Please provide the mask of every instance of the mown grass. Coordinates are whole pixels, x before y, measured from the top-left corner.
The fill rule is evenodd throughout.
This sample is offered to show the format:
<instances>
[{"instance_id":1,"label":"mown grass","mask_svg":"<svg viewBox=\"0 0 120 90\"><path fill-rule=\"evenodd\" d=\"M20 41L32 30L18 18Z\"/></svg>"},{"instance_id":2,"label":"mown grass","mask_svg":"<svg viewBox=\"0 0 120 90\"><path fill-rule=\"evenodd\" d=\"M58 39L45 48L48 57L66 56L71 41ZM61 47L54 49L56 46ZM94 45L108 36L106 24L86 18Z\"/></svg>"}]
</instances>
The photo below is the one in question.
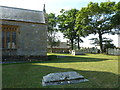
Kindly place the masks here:
<instances>
[{"instance_id":1,"label":"mown grass","mask_svg":"<svg viewBox=\"0 0 120 90\"><path fill-rule=\"evenodd\" d=\"M72 56L68 54L54 54L56 53L50 54L50 53L47 55L63 55L68 57L59 57L53 60L48 61L44 61L35 63L28 63L10 64L6 64L2 66L3 68L2 74L3 76L2 80L3 84L2 83L3 88L116 88L119 86L118 81L118 76L120 75L118 72L118 56L105 55L101 54L90 54L82 55ZM65 72L67 71L75 71L82 75L90 81L86 82L74 84L60 85L53 86L49 86L43 87L41 83L42 79L43 76L49 74L49 73L60 72Z\"/></svg>"}]
</instances>

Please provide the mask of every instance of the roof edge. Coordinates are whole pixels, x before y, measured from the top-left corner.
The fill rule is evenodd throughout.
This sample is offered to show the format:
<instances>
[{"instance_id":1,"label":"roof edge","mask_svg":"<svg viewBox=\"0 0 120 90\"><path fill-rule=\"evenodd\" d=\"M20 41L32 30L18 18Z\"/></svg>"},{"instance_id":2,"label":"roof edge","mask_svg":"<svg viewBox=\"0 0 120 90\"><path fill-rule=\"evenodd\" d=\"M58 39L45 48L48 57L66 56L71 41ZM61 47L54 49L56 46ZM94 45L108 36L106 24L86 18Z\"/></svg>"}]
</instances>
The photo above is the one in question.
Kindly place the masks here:
<instances>
[{"instance_id":1,"label":"roof edge","mask_svg":"<svg viewBox=\"0 0 120 90\"><path fill-rule=\"evenodd\" d=\"M15 7L4 6L0 6L1 7L14 9L24 10L31 11L39 12L43 12L44 11L35 10L27 9Z\"/></svg>"},{"instance_id":2,"label":"roof edge","mask_svg":"<svg viewBox=\"0 0 120 90\"><path fill-rule=\"evenodd\" d=\"M2 21L3 20L4 21L8 21L21 22L28 23L39 24L48 25L46 23L34 22L22 21L16 20L12 20L4 19L0 19ZM0 24L1 24L1 23L0 22Z\"/></svg>"}]
</instances>

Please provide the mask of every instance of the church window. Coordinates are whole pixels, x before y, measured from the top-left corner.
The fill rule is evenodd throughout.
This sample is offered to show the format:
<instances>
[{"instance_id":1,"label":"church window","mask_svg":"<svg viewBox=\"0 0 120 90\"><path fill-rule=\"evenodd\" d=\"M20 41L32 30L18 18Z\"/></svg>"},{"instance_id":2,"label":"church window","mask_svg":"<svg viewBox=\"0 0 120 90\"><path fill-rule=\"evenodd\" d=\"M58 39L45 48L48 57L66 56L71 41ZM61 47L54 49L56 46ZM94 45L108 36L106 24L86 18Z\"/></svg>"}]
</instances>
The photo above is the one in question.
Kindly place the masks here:
<instances>
[{"instance_id":1,"label":"church window","mask_svg":"<svg viewBox=\"0 0 120 90\"><path fill-rule=\"evenodd\" d=\"M2 48L5 49L17 49L17 38L18 30L18 26L10 25L2 25Z\"/></svg>"}]
</instances>

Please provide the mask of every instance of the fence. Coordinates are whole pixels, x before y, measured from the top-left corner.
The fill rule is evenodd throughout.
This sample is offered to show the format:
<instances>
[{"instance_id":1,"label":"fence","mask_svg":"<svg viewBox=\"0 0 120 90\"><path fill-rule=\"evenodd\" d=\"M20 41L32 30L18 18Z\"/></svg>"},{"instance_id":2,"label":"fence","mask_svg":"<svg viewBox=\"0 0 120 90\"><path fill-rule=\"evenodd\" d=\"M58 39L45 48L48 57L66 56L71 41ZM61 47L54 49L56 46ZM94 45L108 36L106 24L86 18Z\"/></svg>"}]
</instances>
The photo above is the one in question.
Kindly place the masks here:
<instances>
[{"instance_id":1,"label":"fence","mask_svg":"<svg viewBox=\"0 0 120 90\"><path fill-rule=\"evenodd\" d=\"M96 54L100 52L100 50L96 48L82 48L79 50L73 50L69 52L73 55L79 55L87 53L92 53ZM120 48L109 48L106 50L106 54L111 55L120 55Z\"/></svg>"},{"instance_id":2,"label":"fence","mask_svg":"<svg viewBox=\"0 0 120 90\"><path fill-rule=\"evenodd\" d=\"M108 47L107 54L112 55L120 55L120 48L109 48Z\"/></svg>"},{"instance_id":3,"label":"fence","mask_svg":"<svg viewBox=\"0 0 120 90\"><path fill-rule=\"evenodd\" d=\"M78 55L88 53L92 53L96 54L99 53L99 49L95 48L82 48L79 50L73 50L69 52L73 55Z\"/></svg>"}]
</instances>

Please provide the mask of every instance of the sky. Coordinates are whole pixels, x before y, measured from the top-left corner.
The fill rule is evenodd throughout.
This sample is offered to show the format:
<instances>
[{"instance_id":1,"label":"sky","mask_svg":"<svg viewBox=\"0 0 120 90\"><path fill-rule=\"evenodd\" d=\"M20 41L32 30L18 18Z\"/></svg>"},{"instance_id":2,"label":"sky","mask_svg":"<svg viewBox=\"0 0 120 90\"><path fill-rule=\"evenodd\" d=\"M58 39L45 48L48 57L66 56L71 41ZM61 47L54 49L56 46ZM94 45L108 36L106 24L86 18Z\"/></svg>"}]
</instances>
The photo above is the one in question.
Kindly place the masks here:
<instances>
[{"instance_id":1,"label":"sky","mask_svg":"<svg viewBox=\"0 0 120 90\"><path fill-rule=\"evenodd\" d=\"M27 9L36 10L42 11L43 9L43 5L45 4L47 14L48 13L55 13L57 15L61 14L59 13L61 9L65 9L67 10L73 8L75 8L79 10L83 7L86 7L87 5L90 1L95 2L99 2L97 3L108 1L108 0L0 0L0 6L5 6L14 7ZM90 40L88 39L98 37L98 35L89 35L88 37L84 38L82 38L84 41L85 42L80 44L82 48L83 47L91 47L95 46L90 44ZM117 46L118 46L118 36L116 35L109 35L105 34L107 35L102 36L105 37L113 39L113 43ZM65 41L67 40L63 38L61 33L58 34L61 36L61 41ZM117 2L120 0L111 0L109 1L113 1Z\"/></svg>"}]
</instances>

